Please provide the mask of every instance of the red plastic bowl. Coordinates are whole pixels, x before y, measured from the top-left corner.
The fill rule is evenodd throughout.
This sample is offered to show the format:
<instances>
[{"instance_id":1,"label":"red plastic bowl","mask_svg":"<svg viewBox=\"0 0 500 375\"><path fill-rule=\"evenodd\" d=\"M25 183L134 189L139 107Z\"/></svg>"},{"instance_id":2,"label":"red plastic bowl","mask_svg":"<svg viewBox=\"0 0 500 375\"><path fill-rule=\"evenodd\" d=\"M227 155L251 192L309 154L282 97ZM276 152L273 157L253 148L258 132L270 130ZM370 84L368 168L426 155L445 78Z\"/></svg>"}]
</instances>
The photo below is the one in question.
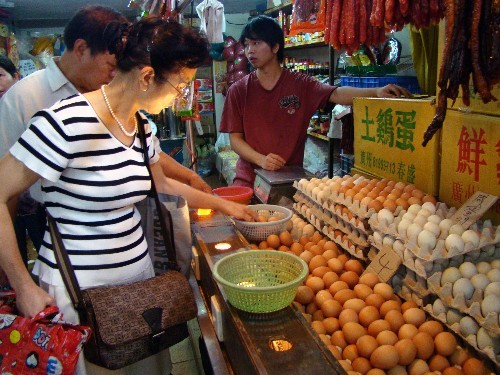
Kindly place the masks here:
<instances>
[{"instance_id":1,"label":"red plastic bowl","mask_svg":"<svg viewBox=\"0 0 500 375\"><path fill-rule=\"evenodd\" d=\"M233 201L244 204L249 204L250 200L253 195L253 189L248 187L240 186L229 186L227 187L222 187L213 189L213 193L226 200Z\"/></svg>"}]
</instances>

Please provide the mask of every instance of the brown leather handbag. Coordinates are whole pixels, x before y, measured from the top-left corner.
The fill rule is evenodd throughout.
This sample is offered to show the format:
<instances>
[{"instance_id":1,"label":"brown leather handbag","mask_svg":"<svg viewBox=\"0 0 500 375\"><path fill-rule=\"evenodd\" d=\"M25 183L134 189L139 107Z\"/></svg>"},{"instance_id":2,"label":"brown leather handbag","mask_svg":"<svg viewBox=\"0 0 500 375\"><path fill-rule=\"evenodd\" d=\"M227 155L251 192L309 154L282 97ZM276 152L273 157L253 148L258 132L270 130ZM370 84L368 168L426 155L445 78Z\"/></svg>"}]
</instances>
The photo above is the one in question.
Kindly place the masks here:
<instances>
[{"instance_id":1,"label":"brown leather handbag","mask_svg":"<svg viewBox=\"0 0 500 375\"><path fill-rule=\"evenodd\" d=\"M81 290L63 243L54 218L47 213L49 228L58 265L67 290L83 324L91 326L93 334L84 348L85 358L92 363L112 370L121 368L154 354L183 340L189 335L186 322L197 316L197 308L192 290L186 277L180 273L176 257L171 218L167 209L160 204L154 183L152 180L152 193L155 200L169 262L168 266L169 270L162 275L129 284ZM144 130L139 126L144 148L145 143ZM146 164L151 174L148 161L146 156Z\"/></svg>"}]
</instances>

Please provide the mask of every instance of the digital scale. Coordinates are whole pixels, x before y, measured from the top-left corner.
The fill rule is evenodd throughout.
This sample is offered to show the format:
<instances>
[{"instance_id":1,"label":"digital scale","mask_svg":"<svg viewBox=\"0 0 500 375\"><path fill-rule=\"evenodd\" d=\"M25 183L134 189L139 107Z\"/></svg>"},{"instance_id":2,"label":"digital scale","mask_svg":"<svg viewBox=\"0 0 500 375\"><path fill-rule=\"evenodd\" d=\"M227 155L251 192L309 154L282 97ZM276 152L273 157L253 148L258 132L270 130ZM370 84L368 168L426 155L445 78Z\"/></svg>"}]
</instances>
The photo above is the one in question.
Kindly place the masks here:
<instances>
[{"instance_id":1,"label":"digital scale","mask_svg":"<svg viewBox=\"0 0 500 375\"><path fill-rule=\"evenodd\" d=\"M294 181L304 178L309 179L315 176L308 172L303 167L297 166L285 166L278 170L273 171L262 169L255 169L256 176L254 184L254 195L261 203L268 204L277 204L282 197L288 197L291 201L296 190L293 186Z\"/></svg>"}]
</instances>

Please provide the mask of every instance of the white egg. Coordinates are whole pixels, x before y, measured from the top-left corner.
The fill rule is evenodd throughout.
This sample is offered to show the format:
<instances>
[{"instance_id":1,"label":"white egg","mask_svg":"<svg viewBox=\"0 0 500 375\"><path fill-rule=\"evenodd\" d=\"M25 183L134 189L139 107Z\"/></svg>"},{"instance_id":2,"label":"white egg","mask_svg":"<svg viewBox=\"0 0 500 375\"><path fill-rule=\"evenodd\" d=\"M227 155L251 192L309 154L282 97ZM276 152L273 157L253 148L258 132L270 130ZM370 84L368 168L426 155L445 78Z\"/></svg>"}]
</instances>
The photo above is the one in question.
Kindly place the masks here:
<instances>
[{"instance_id":1,"label":"white egg","mask_svg":"<svg viewBox=\"0 0 500 375\"><path fill-rule=\"evenodd\" d=\"M428 222L431 222L439 226L440 222L442 221L441 217L435 214L432 215L428 217Z\"/></svg>"},{"instance_id":2,"label":"white egg","mask_svg":"<svg viewBox=\"0 0 500 375\"><path fill-rule=\"evenodd\" d=\"M465 243L471 243L474 248L478 247L480 241L478 233L472 230L467 230L462 233L462 239L463 239Z\"/></svg>"},{"instance_id":3,"label":"white egg","mask_svg":"<svg viewBox=\"0 0 500 375\"><path fill-rule=\"evenodd\" d=\"M484 297L491 295L493 295L500 296L500 282L491 282L484 290Z\"/></svg>"},{"instance_id":4,"label":"white egg","mask_svg":"<svg viewBox=\"0 0 500 375\"><path fill-rule=\"evenodd\" d=\"M398 240L395 240L393 244L393 249L399 253L402 253L404 250L404 245L402 241Z\"/></svg>"},{"instance_id":5,"label":"white egg","mask_svg":"<svg viewBox=\"0 0 500 375\"><path fill-rule=\"evenodd\" d=\"M451 309L448 309L446 314L447 324L450 326L456 323L459 323L462 318L463 318L464 314L460 313L458 310L450 308Z\"/></svg>"},{"instance_id":6,"label":"white egg","mask_svg":"<svg viewBox=\"0 0 500 375\"><path fill-rule=\"evenodd\" d=\"M409 241L416 241L418 237L418 236L422 230L422 227L419 225L415 223L412 223L408 228L406 233Z\"/></svg>"},{"instance_id":7,"label":"white egg","mask_svg":"<svg viewBox=\"0 0 500 375\"><path fill-rule=\"evenodd\" d=\"M493 282L499 282L500 280L500 270L496 268L494 268L487 272L487 276L490 281Z\"/></svg>"},{"instance_id":8,"label":"white egg","mask_svg":"<svg viewBox=\"0 0 500 375\"><path fill-rule=\"evenodd\" d=\"M429 251L435 248L437 241L436 236L430 231L424 229L419 233L417 238L417 242L420 248L425 251Z\"/></svg>"},{"instance_id":9,"label":"white egg","mask_svg":"<svg viewBox=\"0 0 500 375\"><path fill-rule=\"evenodd\" d=\"M417 215L421 208L421 205L417 204L413 204L408 208L407 212L411 213L415 215Z\"/></svg>"},{"instance_id":10,"label":"white egg","mask_svg":"<svg viewBox=\"0 0 500 375\"><path fill-rule=\"evenodd\" d=\"M476 266L473 263L469 262L463 262L459 267L460 272L464 278L466 278L470 279L470 278L478 273Z\"/></svg>"},{"instance_id":11,"label":"white egg","mask_svg":"<svg viewBox=\"0 0 500 375\"><path fill-rule=\"evenodd\" d=\"M479 262L476 266L477 269L479 273L483 274L487 274L488 271L491 270L492 267L490 263L483 261L484 262Z\"/></svg>"},{"instance_id":12,"label":"white egg","mask_svg":"<svg viewBox=\"0 0 500 375\"><path fill-rule=\"evenodd\" d=\"M419 214L420 215L417 215L413 221L413 223L417 224L421 227L423 227L427 222L427 217L423 216Z\"/></svg>"},{"instance_id":13,"label":"white egg","mask_svg":"<svg viewBox=\"0 0 500 375\"><path fill-rule=\"evenodd\" d=\"M444 233L444 235L448 235L450 228L456 223L450 219L443 219L439 224L439 228L440 226L441 233Z\"/></svg>"},{"instance_id":14,"label":"white egg","mask_svg":"<svg viewBox=\"0 0 500 375\"><path fill-rule=\"evenodd\" d=\"M398 225L398 228L397 228L399 236L405 239L407 231L408 227L412 224L411 221L407 220L403 218Z\"/></svg>"},{"instance_id":15,"label":"white egg","mask_svg":"<svg viewBox=\"0 0 500 375\"><path fill-rule=\"evenodd\" d=\"M479 273L471 277L471 281L475 289L484 291L486 287L490 284L490 282L486 275L482 274L483 273Z\"/></svg>"},{"instance_id":16,"label":"white egg","mask_svg":"<svg viewBox=\"0 0 500 375\"><path fill-rule=\"evenodd\" d=\"M469 316L464 316L460 321L460 331L464 337L466 337L470 335L476 335L478 331L479 327L478 323L471 317Z\"/></svg>"},{"instance_id":17,"label":"white egg","mask_svg":"<svg viewBox=\"0 0 500 375\"><path fill-rule=\"evenodd\" d=\"M419 211L417 215L418 216L425 216L423 217L427 218L433 214L432 212L422 207Z\"/></svg>"},{"instance_id":18,"label":"white egg","mask_svg":"<svg viewBox=\"0 0 500 375\"><path fill-rule=\"evenodd\" d=\"M431 232L437 237L439 236L440 232L439 225L433 222L429 221L424 225L423 229Z\"/></svg>"},{"instance_id":19,"label":"white egg","mask_svg":"<svg viewBox=\"0 0 500 375\"><path fill-rule=\"evenodd\" d=\"M377 217L378 221L387 225L389 225L394 221L394 217L392 213L392 212L385 208L384 208L378 212Z\"/></svg>"},{"instance_id":20,"label":"white egg","mask_svg":"<svg viewBox=\"0 0 500 375\"><path fill-rule=\"evenodd\" d=\"M443 286L448 283L453 283L462 277L460 272L458 268L454 267L449 267L443 271L441 279L441 286Z\"/></svg>"},{"instance_id":21,"label":"white egg","mask_svg":"<svg viewBox=\"0 0 500 375\"><path fill-rule=\"evenodd\" d=\"M483 350L487 347L492 347L495 354L498 354L500 347L500 340L493 338L489 333L489 332L482 327L480 327L477 333L477 339L478 349Z\"/></svg>"},{"instance_id":22,"label":"white egg","mask_svg":"<svg viewBox=\"0 0 500 375\"><path fill-rule=\"evenodd\" d=\"M393 247L393 243L395 242L395 239L392 237L388 235L387 235L383 237L383 245L384 245L391 248Z\"/></svg>"},{"instance_id":23,"label":"white egg","mask_svg":"<svg viewBox=\"0 0 500 375\"><path fill-rule=\"evenodd\" d=\"M498 269L500 269L500 259L496 259L492 261L491 264L492 267Z\"/></svg>"},{"instance_id":24,"label":"white egg","mask_svg":"<svg viewBox=\"0 0 500 375\"><path fill-rule=\"evenodd\" d=\"M489 313L493 312L499 315L500 311L500 297L496 295L492 294L491 294L487 296L486 296L481 303L481 311L483 316L486 317Z\"/></svg>"},{"instance_id":25,"label":"white egg","mask_svg":"<svg viewBox=\"0 0 500 375\"><path fill-rule=\"evenodd\" d=\"M432 310L434 314L434 315L438 316L439 314L444 313L446 312L446 308L444 304L441 299L436 299L433 304L433 308Z\"/></svg>"},{"instance_id":26,"label":"white egg","mask_svg":"<svg viewBox=\"0 0 500 375\"><path fill-rule=\"evenodd\" d=\"M373 236L374 242L377 244L381 244L383 240L382 234L378 231L374 231Z\"/></svg>"},{"instance_id":27,"label":"white egg","mask_svg":"<svg viewBox=\"0 0 500 375\"><path fill-rule=\"evenodd\" d=\"M452 234L457 234L461 236L464 232L465 231L461 224L453 224L449 229L449 233Z\"/></svg>"},{"instance_id":28,"label":"white egg","mask_svg":"<svg viewBox=\"0 0 500 375\"><path fill-rule=\"evenodd\" d=\"M426 209L428 211L432 214L435 214L436 210L436 206L432 203L430 202L426 202L422 204L422 209Z\"/></svg>"},{"instance_id":29,"label":"white egg","mask_svg":"<svg viewBox=\"0 0 500 375\"><path fill-rule=\"evenodd\" d=\"M308 180L306 179L300 179L298 183L298 184L299 189L304 189L306 185L308 182Z\"/></svg>"},{"instance_id":30,"label":"white egg","mask_svg":"<svg viewBox=\"0 0 500 375\"><path fill-rule=\"evenodd\" d=\"M474 292L474 287L469 279L465 278L459 278L453 285L453 297L455 297L459 295L460 294L464 294L466 300L469 300L472 296Z\"/></svg>"},{"instance_id":31,"label":"white egg","mask_svg":"<svg viewBox=\"0 0 500 375\"><path fill-rule=\"evenodd\" d=\"M402 220L406 220L410 222L414 222L413 221L416 216L415 214L408 212L407 212L402 216Z\"/></svg>"},{"instance_id":32,"label":"white egg","mask_svg":"<svg viewBox=\"0 0 500 375\"><path fill-rule=\"evenodd\" d=\"M463 240L461 236L457 234L449 234L446 238L445 242L445 246L448 252L451 252L452 250L457 253L462 253L465 245Z\"/></svg>"}]
</instances>

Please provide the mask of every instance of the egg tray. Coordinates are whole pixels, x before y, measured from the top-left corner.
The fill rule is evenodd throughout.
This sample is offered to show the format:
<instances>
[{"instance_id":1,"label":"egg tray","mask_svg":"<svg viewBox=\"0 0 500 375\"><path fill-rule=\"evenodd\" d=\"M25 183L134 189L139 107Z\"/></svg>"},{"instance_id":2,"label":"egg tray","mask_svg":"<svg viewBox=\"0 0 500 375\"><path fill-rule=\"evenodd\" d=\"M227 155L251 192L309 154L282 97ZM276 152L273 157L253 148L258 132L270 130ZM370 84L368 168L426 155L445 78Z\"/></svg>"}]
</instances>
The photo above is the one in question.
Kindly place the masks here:
<instances>
[{"instance_id":1,"label":"egg tray","mask_svg":"<svg viewBox=\"0 0 500 375\"><path fill-rule=\"evenodd\" d=\"M438 314L434 314L432 307L432 304L426 304L423 308L426 312L436 320L441 322L475 350L479 354L486 357L488 360L492 361L496 368L496 374L500 373L500 355L496 355L493 347L489 346L482 349L478 347L477 339L477 335L472 334L465 337L462 333L460 329L460 324L457 322L453 324L448 324L446 317L446 312Z\"/></svg>"},{"instance_id":2,"label":"egg tray","mask_svg":"<svg viewBox=\"0 0 500 375\"><path fill-rule=\"evenodd\" d=\"M294 204L293 207L297 214L298 214L302 217L308 222L314 226L317 230L321 231L322 226L323 228L323 223L321 219L316 216L308 206L303 204L300 207L298 204ZM308 214L307 209L309 209L309 213Z\"/></svg>"},{"instance_id":3,"label":"egg tray","mask_svg":"<svg viewBox=\"0 0 500 375\"><path fill-rule=\"evenodd\" d=\"M410 270L405 267L401 267L400 277L401 277L403 285L407 286L410 289L419 295L423 298L431 295L431 292L429 291L426 278L418 276L414 271Z\"/></svg>"},{"instance_id":4,"label":"egg tray","mask_svg":"<svg viewBox=\"0 0 500 375\"><path fill-rule=\"evenodd\" d=\"M333 241L340 246L346 251L353 256L357 258L362 260L366 260L365 250L362 248L353 244L349 245L348 241L340 236L335 237L334 232L334 228L328 226L324 226L322 232L326 235Z\"/></svg>"},{"instance_id":5,"label":"egg tray","mask_svg":"<svg viewBox=\"0 0 500 375\"><path fill-rule=\"evenodd\" d=\"M384 235L384 234L377 231L376 231L371 235L369 236L368 241L370 244L379 250L382 250L385 245L383 243L383 239L387 236L391 236L389 235ZM397 250L392 247L392 249L401 259L403 262L403 253ZM378 238L380 235L380 241Z\"/></svg>"},{"instance_id":6,"label":"egg tray","mask_svg":"<svg viewBox=\"0 0 500 375\"><path fill-rule=\"evenodd\" d=\"M475 289L471 298L467 300L462 292L455 296L453 296L452 290L453 286L451 283L447 283L443 286L439 285L442 275L440 271L428 278L428 284L430 291L437 295L443 302L447 306L452 307L472 317L483 327L489 331L497 335L500 335L499 319L499 314L491 311L487 316L483 316L481 309L481 303L483 299L483 291L479 289Z\"/></svg>"},{"instance_id":7,"label":"egg tray","mask_svg":"<svg viewBox=\"0 0 500 375\"><path fill-rule=\"evenodd\" d=\"M377 256L378 250L378 249L372 246L371 246L367 254L367 257L370 262Z\"/></svg>"}]
</instances>

